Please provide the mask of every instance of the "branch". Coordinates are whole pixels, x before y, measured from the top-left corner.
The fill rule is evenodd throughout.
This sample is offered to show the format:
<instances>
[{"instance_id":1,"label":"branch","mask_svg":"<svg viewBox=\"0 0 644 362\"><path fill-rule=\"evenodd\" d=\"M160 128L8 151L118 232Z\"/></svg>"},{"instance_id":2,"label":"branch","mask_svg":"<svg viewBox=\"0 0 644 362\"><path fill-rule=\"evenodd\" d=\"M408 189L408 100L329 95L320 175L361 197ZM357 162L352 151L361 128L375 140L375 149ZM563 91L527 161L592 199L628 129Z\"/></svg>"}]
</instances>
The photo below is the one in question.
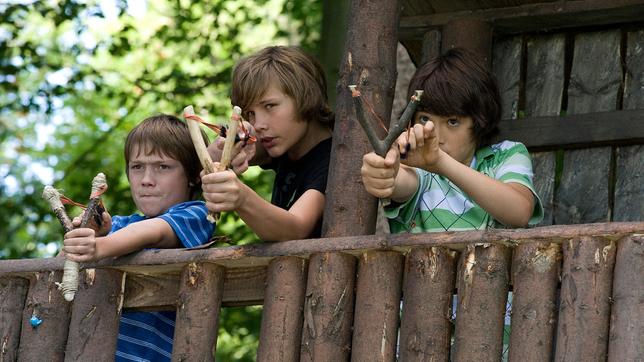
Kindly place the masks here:
<instances>
[{"instance_id":1,"label":"branch","mask_svg":"<svg viewBox=\"0 0 644 362\"><path fill-rule=\"evenodd\" d=\"M360 99L361 94L357 89L357 85L349 85L354 103L357 119L367 136L375 152L380 156L384 157L395 141L406 128L414 114L423 92L422 90L416 90L412 96L403 113L399 119L391 125L387 135L383 140L379 139L373 126L373 122L369 122L365 119L364 110Z\"/></svg>"}]
</instances>

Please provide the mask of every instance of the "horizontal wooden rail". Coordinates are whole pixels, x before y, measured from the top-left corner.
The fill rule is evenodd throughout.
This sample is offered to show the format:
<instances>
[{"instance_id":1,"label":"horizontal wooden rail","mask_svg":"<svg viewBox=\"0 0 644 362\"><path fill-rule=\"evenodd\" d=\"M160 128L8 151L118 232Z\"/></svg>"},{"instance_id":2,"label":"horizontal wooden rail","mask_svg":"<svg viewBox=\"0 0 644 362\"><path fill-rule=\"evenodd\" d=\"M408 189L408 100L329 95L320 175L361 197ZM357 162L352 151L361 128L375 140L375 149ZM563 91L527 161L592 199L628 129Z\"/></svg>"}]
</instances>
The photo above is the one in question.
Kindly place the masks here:
<instances>
[{"instance_id":1,"label":"horizontal wooden rail","mask_svg":"<svg viewBox=\"0 0 644 362\"><path fill-rule=\"evenodd\" d=\"M415 246L439 246L460 250L472 242L498 244L513 246L525 241L544 241L557 242L579 236L597 236L616 240L627 234L635 234L644 233L644 221L638 221L546 226L526 229L500 229L480 231L468 231L433 233L372 235L301 240L207 249L168 249L143 251L111 260L83 264L83 268L96 268L107 267L145 275L178 272L185 263L196 262L212 262L231 269L239 268L245 272L255 267L266 266L271 259L280 256L307 256L313 253L338 251L359 255L368 250L393 250L406 251ZM21 259L0 261L0 274L13 274L17 275L42 271L57 271L63 269L64 257L38 259Z\"/></svg>"},{"instance_id":2,"label":"horizontal wooden rail","mask_svg":"<svg viewBox=\"0 0 644 362\"><path fill-rule=\"evenodd\" d=\"M609 145L644 144L644 110L638 109L636 110L628 110L557 116L536 117L508 120L503 120L499 126L501 133L495 140L512 140L522 142L528 147L535 150L588 147Z\"/></svg>"},{"instance_id":3,"label":"horizontal wooden rail","mask_svg":"<svg viewBox=\"0 0 644 362\"><path fill-rule=\"evenodd\" d=\"M474 18L489 22L494 26L495 34L509 34L577 27L642 21L642 15L644 11L644 0L616 0L612 1L600 0L585 0L583 1L558 1L507 7L479 9L411 16L402 16L400 22L400 39L408 39L418 37L431 29L440 28L453 19Z\"/></svg>"}]
</instances>

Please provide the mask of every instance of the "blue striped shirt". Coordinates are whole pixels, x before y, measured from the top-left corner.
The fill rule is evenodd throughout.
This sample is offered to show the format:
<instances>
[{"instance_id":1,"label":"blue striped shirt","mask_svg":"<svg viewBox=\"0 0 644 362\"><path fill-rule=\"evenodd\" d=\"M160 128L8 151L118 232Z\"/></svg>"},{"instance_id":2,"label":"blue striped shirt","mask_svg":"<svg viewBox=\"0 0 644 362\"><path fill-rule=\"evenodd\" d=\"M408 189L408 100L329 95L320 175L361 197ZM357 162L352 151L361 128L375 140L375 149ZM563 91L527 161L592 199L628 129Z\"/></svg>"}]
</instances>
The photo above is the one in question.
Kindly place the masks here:
<instances>
[{"instance_id":1,"label":"blue striped shirt","mask_svg":"<svg viewBox=\"0 0 644 362\"><path fill-rule=\"evenodd\" d=\"M170 361L171 357L176 313L172 311L163 311L159 312L123 312L121 316L115 361ZM214 230L214 225L207 220L207 209L203 201L190 201L175 205L158 217L166 221L172 228L183 246L187 248L202 245L209 240ZM111 233L119 230L133 223L147 219L144 215L135 214L128 216L113 216Z\"/></svg>"}]
</instances>

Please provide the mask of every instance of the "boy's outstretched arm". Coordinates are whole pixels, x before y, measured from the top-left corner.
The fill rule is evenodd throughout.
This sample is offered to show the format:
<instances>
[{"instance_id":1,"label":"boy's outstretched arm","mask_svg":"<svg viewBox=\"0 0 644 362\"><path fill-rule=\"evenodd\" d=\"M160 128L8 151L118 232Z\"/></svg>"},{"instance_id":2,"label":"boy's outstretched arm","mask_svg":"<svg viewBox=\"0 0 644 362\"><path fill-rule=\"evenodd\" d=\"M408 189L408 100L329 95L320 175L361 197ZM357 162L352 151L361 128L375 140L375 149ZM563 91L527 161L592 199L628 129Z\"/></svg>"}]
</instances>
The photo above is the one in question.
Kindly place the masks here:
<instances>
[{"instance_id":1,"label":"boy's outstretched arm","mask_svg":"<svg viewBox=\"0 0 644 362\"><path fill-rule=\"evenodd\" d=\"M505 183L481 173L458 161L440 149L436 130L432 122L428 122L424 125L417 124L409 134L402 134L398 140L398 148L403 149L408 148L409 152L404 163L408 165L421 168L433 173L439 174L447 178L456 185L475 202L485 210L495 219L508 227L523 227L527 226L534 208L534 196L528 188L518 183Z\"/></svg>"},{"instance_id":2,"label":"boy's outstretched arm","mask_svg":"<svg viewBox=\"0 0 644 362\"><path fill-rule=\"evenodd\" d=\"M418 188L418 178L416 172L411 168L400 164L400 156L398 151L394 147L388 151L384 158L372 152L363 156L363 163L361 169L361 174L363 183L367 191L372 195L379 198L389 198L396 202L404 202L410 199Z\"/></svg>"},{"instance_id":3,"label":"boy's outstretched arm","mask_svg":"<svg viewBox=\"0 0 644 362\"><path fill-rule=\"evenodd\" d=\"M235 173L229 170L202 176L202 186L207 208L211 211L219 212L226 211L235 211L254 232L264 241L281 241L307 238L313 232L323 213L325 200L325 196L319 191L312 189L308 190L293 204L289 210L285 210L266 201L253 190L238 179Z\"/></svg>"},{"instance_id":4,"label":"boy's outstretched arm","mask_svg":"<svg viewBox=\"0 0 644 362\"><path fill-rule=\"evenodd\" d=\"M172 248L180 246L179 240L171 226L161 218L153 218L131 224L113 233L103 237L96 237L94 229L84 228L75 229L65 234L64 239L64 251L68 259L78 262L85 262L99 260L108 257L116 257L147 248Z\"/></svg>"},{"instance_id":5,"label":"boy's outstretched arm","mask_svg":"<svg viewBox=\"0 0 644 362\"><path fill-rule=\"evenodd\" d=\"M458 162L442 151L441 160L436 169L438 173L448 178L479 205L489 213L492 217L508 227L526 227L532 215L535 201L532 192L526 187L518 183L505 183L492 178Z\"/></svg>"}]
</instances>

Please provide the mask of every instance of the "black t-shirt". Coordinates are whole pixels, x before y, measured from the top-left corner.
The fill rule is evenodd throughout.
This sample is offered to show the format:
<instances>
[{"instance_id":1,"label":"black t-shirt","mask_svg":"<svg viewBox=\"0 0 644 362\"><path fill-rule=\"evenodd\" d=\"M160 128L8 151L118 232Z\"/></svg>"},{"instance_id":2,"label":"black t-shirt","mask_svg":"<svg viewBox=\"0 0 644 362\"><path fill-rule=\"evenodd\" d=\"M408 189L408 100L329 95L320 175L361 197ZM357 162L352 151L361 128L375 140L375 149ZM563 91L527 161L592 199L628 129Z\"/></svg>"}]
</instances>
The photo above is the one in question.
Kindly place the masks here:
<instances>
[{"instance_id":1,"label":"black t-shirt","mask_svg":"<svg viewBox=\"0 0 644 362\"><path fill-rule=\"evenodd\" d=\"M289 159L287 155L285 154L266 165L262 168L275 170L276 174L273 189L271 203L281 208L288 210L307 190L312 189L317 190L324 194L326 190L327 181L330 158L332 139L330 138L322 141L315 146L305 155L299 159L294 161ZM311 237L319 237L320 233L321 223L319 223Z\"/></svg>"}]
</instances>

